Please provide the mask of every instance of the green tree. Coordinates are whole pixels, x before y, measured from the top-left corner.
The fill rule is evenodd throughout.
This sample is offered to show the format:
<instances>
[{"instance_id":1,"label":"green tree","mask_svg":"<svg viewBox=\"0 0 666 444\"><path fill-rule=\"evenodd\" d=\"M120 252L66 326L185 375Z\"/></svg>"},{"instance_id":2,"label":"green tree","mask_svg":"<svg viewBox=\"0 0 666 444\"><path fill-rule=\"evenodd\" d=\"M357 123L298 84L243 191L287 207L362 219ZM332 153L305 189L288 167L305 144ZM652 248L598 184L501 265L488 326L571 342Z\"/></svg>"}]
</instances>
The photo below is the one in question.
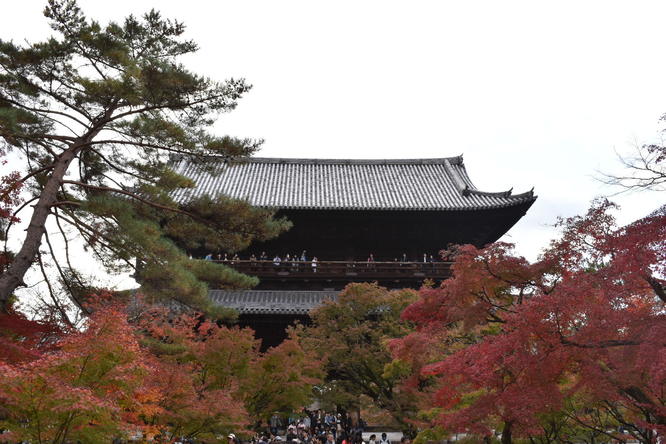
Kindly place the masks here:
<instances>
[{"instance_id":1,"label":"green tree","mask_svg":"<svg viewBox=\"0 0 666 444\"><path fill-rule=\"evenodd\" d=\"M251 88L243 79L231 79L220 83L189 71L178 60L198 49L195 43L183 38L184 24L162 18L154 9L140 19L129 15L122 23L101 24L87 18L73 0L49 0L44 12L56 34L46 41L20 46L10 41L0 41L0 149L8 148L21 154L27 168L21 182L30 195L14 215L31 206L33 210L25 237L9 268L0 275L0 305L4 307L15 290L22 285L27 271L35 265L47 276L40 248L43 240L65 292L73 295L72 287L84 284L70 261L72 232L82 236L88 248L111 272L135 267L134 258L141 259L144 293L156 297L166 292L187 305L210 310L202 278L222 287L251 287L256 280L214 263L189 260L181 249L204 248L210 251L237 251L253 241L270 239L289 227L287 221L273 219L270 211L253 208L245 202L207 197L178 206L171 197L174 190L196 185L170 168L174 155L204 164L211 156L231 160L254 153L262 141L215 136L206 130L219 114L234 109L239 98ZM65 246L61 255L49 233L58 232Z\"/></svg>"},{"instance_id":2,"label":"green tree","mask_svg":"<svg viewBox=\"0 0 666 444\"><path fill-rule=\"evenodd\" d=\"M327 375L327 383L321 391L335 403L350 410L359 408L359 395L366 395L380 408L389 412L396 421L402 425L405 431L411 431L409 419L415 412L414 399L396 389L404 374L394 366L390 366L392 359L386 343L392 339L402 337L412 331L410 323L401 320L400 315L404 308L417 299L416 292L409 289L390 291L375 284L349 284L339 295L337 301L328 301L311 313L312 325L304 329L301 336L305 349L314 351L323 362Z\"/></svg>"},{"instance_id":3,"label":"green tree","mask_svg":"<svg viewBox=\"0 0 666 444\"><path fill-rule=\"evenodd\" d=\"M299 342L295 333L276 347L270 349L254 362L246 380L242 385L246 408L256 424L262 421L267 422L274 412L279 412L286 416L291 413L300 411L311 404L313 399L313 387L321 384L323 375L321 362L313 353L305 351Z\"/></svg>"}]
</instances>

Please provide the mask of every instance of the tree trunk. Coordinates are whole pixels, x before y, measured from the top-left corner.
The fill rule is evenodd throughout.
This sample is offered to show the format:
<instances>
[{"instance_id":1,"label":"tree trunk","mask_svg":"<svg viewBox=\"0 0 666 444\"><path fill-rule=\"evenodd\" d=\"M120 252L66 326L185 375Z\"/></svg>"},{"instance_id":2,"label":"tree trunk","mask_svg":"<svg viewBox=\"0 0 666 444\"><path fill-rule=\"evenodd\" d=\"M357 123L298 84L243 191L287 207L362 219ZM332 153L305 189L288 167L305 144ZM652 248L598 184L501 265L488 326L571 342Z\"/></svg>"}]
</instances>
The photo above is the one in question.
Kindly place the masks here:
<instances>
[{"instance_id":1,"label":"tree trunk","mask_svg":"<svg viewBox=\"0 0 666 444\"><path fill-rule=\"evenodd\" d=\"M512 423L511 421L507 421L504 426L501 437L501 444L511 444L512 442Z\"/></svg>"},{"instance_id":2,"label":"tree trunk","mask_svg":"<svg viewBox=\"0 0 666 444\"><path fill-rule=\"evenodd\" d=\"M654 278L649 272L646 276L647 281L661 301L666 303L666 289L661 283L658 279Z\"/></svg>"},{"instance_id":3,"label":"tree trunk","mask_svg":"<svg viewBox=\"0 0 666 444\"><path fill-rule=\"evenodd\" d=\"M72 161L85 145L87 141L80 141L73 144L59 156L48 180L42 191L33 211L24 241L19 252L11 263L6 273L0 275L0 308L5 312L10 297L19 286L23 284L23 278L35 259L40 247L46 221L50 213L50 208L56 201L58 191L67 170Z\"/></svg>"}]
</instances>

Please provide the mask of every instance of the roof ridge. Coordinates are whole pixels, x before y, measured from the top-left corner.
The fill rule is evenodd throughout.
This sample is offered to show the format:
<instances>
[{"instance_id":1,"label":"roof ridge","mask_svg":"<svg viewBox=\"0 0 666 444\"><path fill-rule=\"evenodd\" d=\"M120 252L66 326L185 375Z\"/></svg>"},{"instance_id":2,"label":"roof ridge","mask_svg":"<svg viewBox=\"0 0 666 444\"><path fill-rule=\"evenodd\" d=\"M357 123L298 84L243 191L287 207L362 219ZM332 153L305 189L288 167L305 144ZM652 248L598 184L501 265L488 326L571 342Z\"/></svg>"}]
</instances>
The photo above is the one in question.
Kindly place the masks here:
<instances>
[{"instance_id":1,"label":"roof ridge","mask_svg":"<svg viewBox=\"0 0 666 444\"><path fill-rule=\"evenodd\" d=\"M447 161L454 164L462 164L462 156L451 156L453 157L433 158L420 158L398 159L332 159L310 158L290 158L268 157L243 157L233 158L229 160L230 162L245 163L271 163L278 164L282 163L291 164L338 164L342 165L349 164L374 164L378 165L389 164L443 164Z\"/></svg>"}]
</instances>

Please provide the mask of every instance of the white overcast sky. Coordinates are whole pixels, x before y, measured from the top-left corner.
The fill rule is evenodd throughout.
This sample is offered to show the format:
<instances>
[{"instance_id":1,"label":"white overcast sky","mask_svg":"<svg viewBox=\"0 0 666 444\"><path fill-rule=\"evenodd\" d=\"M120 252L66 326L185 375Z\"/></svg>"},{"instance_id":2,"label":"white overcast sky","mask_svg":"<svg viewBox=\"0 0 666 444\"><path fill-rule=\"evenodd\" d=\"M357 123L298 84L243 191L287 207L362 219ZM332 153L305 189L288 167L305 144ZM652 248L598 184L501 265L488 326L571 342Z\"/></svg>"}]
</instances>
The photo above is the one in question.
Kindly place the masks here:
<instances>
[{"instance_id":1,"label":"white overcast sky","mask_svg":"<svg viewBox=\"0 0 666 444\"><path fill-rule=\"evenodd\" d=\"M255 87L234 112L223 116L216 126L217 133L266 139L261 156L332 158L427 158L463 155L471 179L481 190L522 192L534 187L540 199L504 239L516 243L520 252L532 260L552 236L554 218L582 213L593 197L616 192L593 180L596 170L618 170L616 152L630 152L633 146L658 139L658 119L666 110L666 81L665 32L666 2L662 1L386 1L214 1L80 0L86 13L102 22L121 19L129 13L140 14L153 7L186 23L189 36L200 44L200 52L186 60L188 67L215 78L244 77ZM35 41L51 33L41 12L46 1L37 0L3 1L0 38ZM622 206L621 223L641 217L664 203L664 194L653 192L614 197Z\"/></svg>"}]
</instances>

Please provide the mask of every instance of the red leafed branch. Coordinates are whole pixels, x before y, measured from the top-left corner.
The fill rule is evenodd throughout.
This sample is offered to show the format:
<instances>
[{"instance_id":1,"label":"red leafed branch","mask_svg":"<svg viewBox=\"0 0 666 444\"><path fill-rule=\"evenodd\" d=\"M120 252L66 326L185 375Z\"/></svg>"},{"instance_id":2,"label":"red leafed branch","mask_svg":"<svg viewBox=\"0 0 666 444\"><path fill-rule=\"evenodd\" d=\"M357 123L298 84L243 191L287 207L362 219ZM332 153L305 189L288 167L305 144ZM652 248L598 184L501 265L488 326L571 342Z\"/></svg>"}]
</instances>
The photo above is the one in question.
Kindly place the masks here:
<instances>
[{"instance_id":1,"label":"red leafed branch","mask_svg":"<svg viewBox=\"0 0 666 444\"><path fill-rule=\"evenodd\" d=\"M614 205L598 201L586 215L562 221L562 236L551 244L538 261L532 264L514 255L509 245L496 244L483 249L466 246L461 248L453 269L453 277L435 289L422 289L419 300L404 311L403 316L417 324L417 332L391 344L395 357L411 363L421 381L429 381L428 401L442 408L443 412L433 421L449 430L487 436L494 430L508 429L508 438L542 436L549 427L543 418L563 418L592 433L620 424L641 442L652 442L666 432L666 313L663 278L666 274L666 214L662 211L624 227L616 227L610 213Z\"/></svg>"}]
</instances>

